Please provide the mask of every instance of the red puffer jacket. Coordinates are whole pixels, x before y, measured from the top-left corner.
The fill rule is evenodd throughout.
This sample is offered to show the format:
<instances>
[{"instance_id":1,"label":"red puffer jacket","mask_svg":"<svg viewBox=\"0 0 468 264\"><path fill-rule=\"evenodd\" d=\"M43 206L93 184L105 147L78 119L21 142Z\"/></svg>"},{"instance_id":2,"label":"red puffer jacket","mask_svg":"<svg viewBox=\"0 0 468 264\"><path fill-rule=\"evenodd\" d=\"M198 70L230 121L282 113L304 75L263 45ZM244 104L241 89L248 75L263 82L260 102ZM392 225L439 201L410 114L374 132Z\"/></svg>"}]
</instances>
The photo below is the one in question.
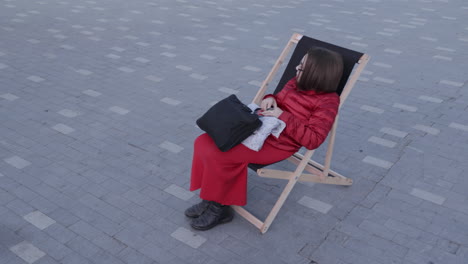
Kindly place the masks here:
<instances>
[{"instance_id":1,"label":"red puffer jacket","mask_svg":"<svg viewBox=\"0 0 468 264\"><path fill-rule=\"evenodd\" d=\"M340 101L339 96L335 93L318 93L314 91L304 91L298 90L297 85L296 77L293 77L284 87L279 93L275 95L269 94L264 97L274 97L278 106L284 112L278 117L286 123L286 127L283 131L278 139L272 136L268 138L269 142L278 148L289 151L296 151L303 146L310 150L318 148L325 140L332 127L338 111Z\"/></svg>"}]
</instances>

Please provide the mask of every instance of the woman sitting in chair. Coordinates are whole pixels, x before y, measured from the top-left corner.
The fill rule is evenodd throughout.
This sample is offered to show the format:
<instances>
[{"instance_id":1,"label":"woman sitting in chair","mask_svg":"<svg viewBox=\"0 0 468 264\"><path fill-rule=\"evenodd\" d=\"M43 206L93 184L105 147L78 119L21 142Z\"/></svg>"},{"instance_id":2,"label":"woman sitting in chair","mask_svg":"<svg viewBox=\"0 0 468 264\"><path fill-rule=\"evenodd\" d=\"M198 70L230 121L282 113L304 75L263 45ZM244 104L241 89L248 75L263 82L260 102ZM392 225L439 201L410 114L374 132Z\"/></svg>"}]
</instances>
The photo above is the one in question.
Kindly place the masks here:
<instances>
[{"instance_id":1,"label":"woman sitting in chair","mask_svg":"<svg viewBox=\"0 0 468 264\"><path fill-rule=\"evenodd\" d=\"M286 159L295 153L302 147L309 149L316 149L322 144L331 129L338 111L340 99L336 91L342 75L343 63L341 56L337 53L324 48L311 48L296 68L296 77L290 80L278 94L265 96L261 103L261 114L278 118L286 123L286 127L278 138L270 136L266 139L263 146L258 152L250 149L242 144L236 146L226 152L221 152L208 134L202 134L194 141L194 148L190 191L201 189L200 194L201 202L192 206L185 211L186 216L192 218L191 226L198 230L208 230L221 223L226 223L232 221L233 213L229 205L237 205L242 206L246 204L247 181L247 168L249 163L260 164L271 164Z\"/></svg>"}]
</instances>

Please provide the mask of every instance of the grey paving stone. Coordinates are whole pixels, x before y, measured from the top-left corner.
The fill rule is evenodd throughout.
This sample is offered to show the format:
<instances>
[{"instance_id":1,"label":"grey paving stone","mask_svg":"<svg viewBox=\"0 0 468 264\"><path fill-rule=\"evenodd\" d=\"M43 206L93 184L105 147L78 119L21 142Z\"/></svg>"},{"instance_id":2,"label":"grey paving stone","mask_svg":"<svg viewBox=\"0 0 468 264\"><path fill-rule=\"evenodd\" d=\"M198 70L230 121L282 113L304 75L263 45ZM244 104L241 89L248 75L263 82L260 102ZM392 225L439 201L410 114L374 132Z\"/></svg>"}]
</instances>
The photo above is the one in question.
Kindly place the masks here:
<instances>
[{"instance_id":1,"label":"grey paving stone","mask_svg":"<svg viewBox=\"0 0 468 264\"><path fill-rule=\"evenodd\" d=\"M374 113L380 114L384 113L384 110L379 108L366 105L363 105L359 108L365 111L368 111Z\"/></svg>"},{"instance_id":2,"label":"grey paving stone","mask_svg":"<svg viewBox=\"0 0 468 264\"><path fill-rule=\"evenodd\" d=\"M0 225L0 234L1 232L0 241L0 247L5 247L5 249L17 244L18 244L24 240L23 238L13 232L13 231L2 225Z\"/></svg>"},{"instance_id":3,"label":"grey paving stone","mask_svg":"<svg viewBox=\"0 0 468 264\"><path fill-rule=\"evenodd\" d=\"M165 250L170 250L175 248L181 244L182 242L172 237L173 230L175 230L178 228L177 225L173 224L168 224L168 230L163 230L166 232L162 233L160 229L154 228L149 232L143 235L146 240L160 246ZM174 228L171 230L169 230L169 227Z\"/></svg>"},{"instance_id":4,"label":"grey paving stone","mask_svg":"<svg viewBox=\"0 0 468 264\"><path fill-rule=\"evenodd\" d=\"M418 125L413 126L413 128L427 133L433 135L438 135L440 132L440 130L433 127L430 127L418 124Z\"/></svg>"},{"instance_id":5,"label":"grey paving stone","mask_svg":"<svg viewBox=\"0 0 468 264\"><path fill-rule=\"evenodd\" d=\"M451 122L453 123L450 123L449 127L457 129L464 131L468 131L468 125L458 124L460 123Z\"/></svg>"},{"instance_id":6,"label":"grey paving stone","mask_svg":"<svg viewBox=\"0 0 468 264\"><path fill-rule=\"evenodd\" d=\"M84 237L89 240L92 240L101 235L101 232L93 227L87 223L81 220L82 221L77 222L69 227L70 230L79 235Z\"/></svg>"},{"instance_id":7,"label":"grey paving stone","mask_svg":"<svg viewBox=\"0 0 468 264\"><path fill-rule=\"evenodd\" d=\"M93 72L90 71L85 69L80 69L76 70L77 73L87 76L93 73Z\"/></svg>"},{"instance_id":8,"label":"grey paving stone","mask_svg":"<svg viewBox=\"0 0 468 264\"><path fill-rule=\"evenodd\" d=\"M450 80L442 80L438 83L443 84L451 86L459 87L463 86L463 83L458 82Z\"/></svg>"},{"instance_id":9,"label":"grey paving stone","mask_svg":"<svg viewBox=\"0 0 468 264\"><path fill-rule=\"evenodd\" d=\"M440 205L444 203L445 199L444 197L437 195L427 191L422 190L417 188L413 188L410 194L419 198L435 203Z\"/></svg>"},{"instance_id":10,"label":"grey paving stone","mask_svg":"<svg viewBox=\"0 0 468 264\"><path fill-rule=\"evenodd\" d=\"M239 91L229 88L225 87L222 87L218 89L220 91L224 93L231 94L237 94Z\"/></svg>"},{"instance_id":11,"label":"grey paving stone","mask_svg":"<svg viewBox=\"0 0 468 264\"><path fill-rule=\"evenodd\" d=\"M30 206L26 203L21 200L17 199L16 199L6 204L6 207L13 211L14 212L19 215L25 215L30 213L33 211L35 211L35 209Z\"/></svg>"},{"instance_id":12,"label":"grey paving stone","mask_svg":"<svg viewBox=\"0 0 468 264\"><path fill-rule=\"evenodd\" d=\"M20 243L11 247L10 248L11 251L17 255L22 259L28 263L30 263L30 264L35 262L46 255L45 253L36 247L32 244L26 241L24 241Z\"/></svg>"},{"instance_id":13,"label":"grey paving stone","mask_svg":"<svg viewBox=\"0 0 468 264\"><path fill-rule=\"evenodd\" d=\"M59 264L59 262L53 259L53 258L49 256L46 256L40 259L36 262L34 263L37 264Z\"/></svg>"},{"instance_id":14,"label":"grey paving stone","mask_svg":"<svg viewBox=\"0 0 468 264\"><path fill-rule=\"evenodd\" d=\"M366 220L365 220L359 225L359 229L360 228L379 237L386 239L391 240L395 235L394 231L383 225L379 224Z\"/></svg>"},{"instance_id":15,"label":"grey paving stone","mask_svg":"<svg viewBox=\"0 0 468 264\"><path fill-rule=\"evenodd\" d=\"M312 260L318 263L335 263L337 264L344 261L350 263L381 263L376 260L367 258L363 256L361 257L356 253L351 250L344 247L340 245L336 245L332 243L324 242L318 249L311 257ZM333 254L334 249L340 249L335 253Z\"/></svg>"},{"instance_id":16,"label":"grey paving stone","mask_svg":"<svg viewBox=\"0 0 468 264\"><path fill-rule=\"evenodd\" d=\"M90 259L92 259L94 263L113 264L123 264L124 262L115 257L104 251L101 251L91 256Z\"/></svg>"},{"instance_id":17,"label":"grey paving stone","mask_svg":"<svg viewBox=\"0 0 468 264\"><path fill-rule=\"evenodd\" d=\"M405 131L401 131L391 128L385 127L380 130L380 131L386 134L387 134L398 137L403 138L409 133L403 132Z\"/></svg>"},{"instance_id":18,"label":"grey paving stone","mask_svg":"<svg viewBox=\"0 0 468 264\"><path fill-rule=\"evenodd\" d=\"M51 128L61 133L65 134L69 134L75 131L76 130L66 125L62 124L59 124L55 125Z\"/></svg>"},{"instance_id":19,"label":"grey paving stone","mask_svg":"<svg viewBox=\"0 0 468 264\"><path fill-rule=\"evenodd\" d=\"M56 223L52 225L45 229L45 232L59 242L63 244L67 243L69 241L77 236L77 234L76 234L65 227L59 224Z\"/></svg>"},{"instance_id":20,"label":"grey paving stone","mask_svg":"<svg viewBox=\"0 0 468 264\"><path fill-rule=\"evenodd\" d=\"M145 78L151 81L155 82L159 82L163 80L164 79L155 76L149 75L150 76L146 76Z\"/></svg>"},{"instance_id":21,"label":"grey paving stone","mask_svg":"<svg viewBox=\"0 0 468 264\"><path fill-rule=\"evenodd\" d=\"M416 107L407 105L398 103L394 103L393 106L393 107L403 110L411 112L415 112L419 109Z\"/></svg>"},{"instance_id":22,"label":"grey paving stone","mask_svg":"<svg viewBox=\"0 0 468 264\"><path fill-rule=\"evenodd\" d=\"M193 248L198 248L206 242L206 238L202 236L192 232L186 228L180 227L171 234L171 236Z\"/></svg>"},{"instance_id":23,"label":"grey paving stone","mask_svg":"<svg viewBox=\"0 0 468 264\"><path fill-rule=\"evenodd\" d=\"M100 215L98 215L88 222L94 227L99 230L111 236L115 235L117 232L121 231L124 227L123 225L115 222L107 217Z\"/></svg>"},{"instance_id":24,"label":"grey paving stone","mask_svg":"<svg viewBox=\"0 0 468 264\"><path fill-rule=\"evenodd\" d=\"M15 231L19 236L23 238L22 240L26 240L30 242L35 244L38 247L42 249L41 247L44 242L50 239L50 237L46 233L39 229L33 226L28 223L28 224Z\"/></svg>"},{"instance_id":25,"label":"grey paving stone","mask_svg":"<svg viewBox=\"0 0 468 264\"><path fill-rule=\"evenodd\" d=\"M211 243L208 241L201 245L198 249L202 252L210 256L214 259L218 261L223 262L238 258L238 256L234 253L228 249L225 248L221 246L217 243Z\"/></svg>"},{"instance_id":26,"label":"grey paving stone","mask_svg":"<svg viewBox=\"0 0 468 264\"><path fill-rule=\"evenodd\" d=\"M66 243L65 244L65 245L74 251L82 256L92 256L96 254L102 250L96 245L91 242L91 241L80 236L77 236Z\"/></svg>"},{"instance_id":27,"label":"grey paving stone","mask_svg":"<svg viewBox=\"0 0 468 264\"><path fill-rule=\"evenodd\" d=\"M421 95L423 96L419 96L418 99L423 100L428 102L437 103L442 103L443 101L442 99L429 96Z\"/></svg>"},{"instance_id":28,"label":"grey paving stone","mask_svg":"<svg viewBox=\"0 0 468 264\"><path fill-rule=\"evenodd\" d=\"M18 236L48 254L34 263L280 263L409 263L467 263L466 182L464 176L468 154L463 146L468 128L466 93L466 19L462 14L468 6L451 1L433 2L392 1L316 2L280 1L261 2L235 1L206 1L193 4L184 0L157 4L141 1L85 2L78 4L42 1L35 3L17 0L4 2L0 15L8 23L1 25L0 64L0 104L4 115L0 115L0 211L2 226L14 233L5 233L0 242L9 238L17 244ZM298 32L370 55L371 59L340 112L332 169L353 179L355 184L348 187L298 184L267 234L261 236L256 228L237 216L233 222L203 233L207 241L195 249L170 236L174 231L189 224L182 211L194 201L184 200L189 184L193 140L200 132L193 123L206 108L227 94L237 93L246 102L254 95L292 32ZM281 182L254 178L249 175L249 204L262 219L275 199L265 192L279 193ZM62 243L71 238L61 229L76 233L99 251L83 257ZM23 219L29 208L40 211L57 222L42 231ZM297 203L304 195L334 205L325 215ZM0 263L26 263L6 246L0 248ZM393 164L383 168L361 162L367 155ZM76 130L66 135L51 128L57 124L64 124ZM122 117L108 109L116 105L132 112ZM29 166L7 162L13 155L26 160ZM182 188L177 197L163 190L173 185ZM320 148L313 158L320 162L326 154ZM146 248L146 256L140 252L150 242L158 249ZM176 106L164 102L167 98L180 102ZM281 69L269 85L275 87ZM293 16L294 20L278 19Z\"/></svg>"},{"instance_id":29,"label":"grey paving stone","mask_svg":"<svg viewBox=\"0 0 468 264\"><path fill-rule=\"evenodd\" d=\"M140 252L151 259L155 260L157 262L164 263L168 263L177 257L173 254L164 250L159 246L151 243L147 243L146 245L138 250Z\"/></svg>"},{"instance_id":30,"label":"grey paving stone","mask_svg":"<svg viewBox=\"0 0 468 264\"><path fill-rule=\"evenodd\" d=\"M115 235L114 238L118 240L124 244L134 249L139 250L141 249L148 244L148 241L142 238L142 237L127 229L124 229Z\"/></svg>"},{"instance_id":31,"label":"grey paving stone","mask_svg":"<svg viewBox=\"0 0 468 264\"><path fill-rule=\"evenodd\" d=\"M84 91L83 92L83 93L89 96L93 97L97 97L101 95L101 93L94 90L89 89Z\"/></svg>"},{"instance_id":32,"label":"grey paving stone","mask_svg":"<svg viewBox=\"0 0 468 264\"><path fill-rule=\"evenodd\" d=\"M460 247L460 245L452 241L444 239L439 239L437 242L437 247L452 254L456 254L456 253Z\"/></svg>"},{"instance_id":33,"label":"grey paving stone","mask_svg":"<svg viewBox=\"0 0 468 264\"><path fill-rule=\"evenodd\" d=\"M399 201L416 206L422 205L421 204L421 200L416 198L413 196L409 195L405 192L393 189L389 192L387 197L393 200ZM410 210L410 208L407 209Z\"/></svg>"},{"instance_id":34,"label":"grey paving stone","mask_svg":"<svg viewBox=\"0 0 468 264\"><path fill-rule=\"evenodd\" d=\"M38 76L32 75L33 76L29 76L27 79L31 81L39 83L40 82L44 81L45 79L42 78Z\"/></svg>"},{"instance_id":35,"label":"grey paving stone","mask_svg":"<svg viewBox=\"0 0 468 264\"><path fill-rule=\"evenodd\" d=\"M118 223L126 220L129 216L118 209L91 195L86 194L80 198L80 202L93 209L97 211L101 214L108 217Z\"/></svg>"},{"instance_id":36,"label":"grey paving stone","mask_svg":"<svg viewBox=\"0 0 468 264\"><path fill-rule=\"evenodd\" d=\"M92 262L88 259L81 255L74 252L72 252L72 253L64 257L61 261L61 263L78 264L91 264Z\"/></svg>"},{"instance_id":37,"label":"grey paving stone","mask_svg":"<svg viewBox=\"0 0 468 264\"><path fill-rule=\"evenodd\" d=\"M366 156L362 161L369 164L386 169L387 169L391 168L394 164L391 162L374 157L370 156Z\"/></svg>"},{"instance_id":38,"label":"grey paving stone","mask_svg":"<svg viewBox=\"0 0 468 264\"><path fill-rule=\"evenodd\" d=\"M112 47L111 49L118 52L122 52L126 50L125 49L120 47Z\"/></svg>"},{"instance_id":39,"label":"grey paving stone","mask_svg":"<svg viewBox=\"0 0 468 264\"><path fill-rule=\"evenodd\" d=\"M154 230L153 229L150 225L145 222L139 220L133 219L129 219L125 224L125 229L134 233L134 234L139 236L143 238L150 232Z\"/></svg>"},{"instance_id":40,"label":"grey paving stone","mask_svg":"<svg viewBox=\"0 0 468 264\"><path fill-rule=\"evenodd\" d=\"M193 197L195 195L191 192L190 192L183 188L174 184L171 185L165 189L163 190L166 192L172 195L185 201L186 201Z\"/></svg>"},{"instance_id":41,"label":"grey paving stone","mask_svg":"<svg viewBox=\"0 0 468 264\"><path fill-rule=\"evenodd\" d=\"M61 243L57 242L55 239L48 237L44 241L39 244L37 244L37 247L44 251L49 256L57 260L61 260L62 259L66 256L72 253L72 250L67 247Z\"/></svg>"},{"instance_id":42,"label":"grey paving stone","mask_svg":"<svg viewBox=\"0 0 468 264\"><path fill-rule=\"evenodd\" d=\"M37 209L39 211L46 215L55 210L59 207L50 201L40 196L38 197L30 202L30 205Z\"/></svg>"},{"instance_id":43,"label":"grey paving stone","mask_svg":"<svg viewBox=\"0 0 468 264\"><path fill-rule=\"evenodd\" d=\"M391 148L395 147L397 143L392 141L380 138L373 136L369 138L368 141L376 144Z\"/></svg>"},{"instance_id":44,"label":"grey paving stone","mask_svg":"<svg viewBox=\"0 0 468 264\"><path fill-rule=\"evenodd\" d=\"M42 230L57 222L46 215L39 211L35 211L28 214L23 217L24 219L32 224L38 228Z\"/></svg>"},{"instance_id":45,"label":"grey paving stone","mask_svg":"<svg viewBox=\"0 0 468 264\"><path fill-rule=\"evenodd\" d=\"M176 68L184 71L191 71L192 69L191 67L183 65L176 65Z\"/></svg>"},{"instance_id":46,"label":"grey paving stone","mask_svg":"<svg viewBox=\"0 0 468 264\"><path fill-rule=\"evenodd\" d=\"M313 209L324 214L328 213L329 210L332 209L333 205L323 202L313 198L307 196L303 196L298 202L300 204L311 209Z\"/></svg>"},{"instance_id":47,"label":"grey paving stone","mask_svg":"<svg viewBox=\"0 0 468 264\"><path fill-rule=\"evenodd\" d=\"M184 148L176 144L169 141L165 141L159 145L162 148L174 153L178 153L182 151Z\"/></svg>"},{"instance_id":48,"label":"grey paving stone","mask_svg":"<svg viewBox=\"0 0 468 264\"><path fill-rule=\"evenodd\" d=\"M58 112L58 113L66 117L72 118L77 116L81 114L72 110L67 109L63 109L59 111Z\"/></svg>"},{"instance_id":49,"label":"grey paving stone","mask_svg":"<svg viewBox=\"0 0 468 264\"><path fill-rule=\"evenodd\" d=\"M206 59L208 60L212 60L216 59L216 57L208 54L203 54L199 56L201 57L200 58Z\"/></svg>"},{"instance_id":50,"label":"grey paving stone","mask_svg":"<svg viewBox=\"0 0 468 264\"><path fill-rule=\"evenodd\" d=\"M26 167L31 165L32 164L28 161L23 159L23 158L16 156L15 156L8 158L4 159L4 161L12 166L13 166L18 169L23 169Z\"/></svg>"},{"instance_id":51,"label":"grey paving stone","mask_svg":"<svg viewBox=\"0 0 468 264\"><path fill-rule=\"evenodd\" d=\"M180 261L196 263L213 263L211 257L189 246L184 244L181 244L177 247L169 251L178 256L174 260Z\"/></svg>"},{"instance_id":52,"label":"grey paving stone","mask_svg":"<svg viewBox=\"0 0 468 264\"><path fill-rule=\"evenodd\" d=\"M109 193L109 190L108 190L101 186L96 184L96 183L90 181L80 186L86 191L98 198L100 198Z\"/></svg>"},{"instance_id":53,"label":"grey paving stone","mask_svg":"<svg viewBox=\"0 0 468 264\"><path fill-rule=\"evenodd\" d=\"M135 58L134 60L142 63L147 63L151 61L149 60L144 58L138 57L139 58Z\"/></svg>"},{"instance_id":54,"label":"grey paving stone","mask_svg":"<svg viewBox=\"0 0 468 264\"><path fill-rule=\"evenodd\" d=\"M415 228L398 221L391 219L389 219L385 224L386 227L393 230L407 235L413 237L418 237L421 232L422 231Z\"/></svg>"},{"instance_id":55,"label":"grey paving stone","mask_svg":"<svg viewBox=\"0 0 468 264\"><path fill-rule=\"evenodd\" d=\"M164 52L159 55L165 56L171 58L175 57L178 55L173 53L168 52Z\"/></svg>"},{"instance_id":56,"label":"grey paving stone","mask_svg":"<svg viewBox=\"0 0 468 264\"><path fill-rule=\"evenodd\" d=\"M103 235L94 239L92 242L101 248L105 250L113 255L116 255L127 247L127 246L113 238L107 235Z\"/></svg>"},{"instance_id":57,"label":"grey paving stone","mask_svg":"<svg viewBox=\"0 0 468 264\"><path fill-rule=\"evenodd\" d=\"M387 48L388 49L384 49L384 52L386 52L394 54L401 54L402 52L403 51L399 50Z\"/></svg>"},{"instance_id":58,"label":"grey paving stone","mask_svg":"<svg viewBox=\"0 0 468 264\"><path fill-rule=\"evenodd\" d=\"M229 248L229 250L241 256L244 255L250 255L258 251L258 248L253 247L242 241L232 237L228 237L223 241L219 244L219 245L225 248Z\"/></svg>"},{"instance_id":59,"label":"grey paving stone","mask_svg":"<svg viewBox=\"0 0 468 264\"><path fill-rule=\"evenodd\" d=\"M191 78L202 81L203 80L207 79L208 77L208 76L196 73L193 73L189 75Z\"/></svg>"},{"instance_id":60,"label":"grey paving stone","mask_svg":"<svg viewBox=\"0 0 468 264\"><path fill-rule=\"evenodd\" d=\"M175 99L170 98L166 97L162 99L161 98L161 102L163 102L170 105L176 106L180 104L181 102Z\"/></svg>"},{"instance_id":61,"label":"grey paving stone","mask_svg":"<svg viewBox=\"0 0 468 264\"><path fill-rule=\"evenodd\" d=\"M118 254L118 257L126 263L129 264L137 263L146 264L151 264L155 262L141 253L131 248L127 247Z\"/></svg>"},{"instance_id":62,"label":"grey paving stone","mask_svg":"<svg viewBox=\"0 0 468 264\"><path fill-rule=\"evenodd\" d=\"M111 54L106 55L106 57L113 59L117 59L122 58L118 55L114 54L111 53Z\"/></svg>"},{"instance_id":63,"label":"grey paving stone","mask_svg":"<svg viewBox=\"0 0 468 264\"><path fill-rule=\"evenodd\" d=\"M101 199L106 202L118 208L124 208L132 206L135 206L135 204L124 198L118 195L116 195L108 193L109 194L104 195Z\"/></svg>"},{"instance_id":64,"label":"grey paving stone","mask_svg":"<svg viewBox=\"0 0 468 264\"><path fill-rule=\"evenodd\" d=\"M13 101L19 99L19 97L15 95L10 93L8 93L0 95L0 97L4 99L9 101Z\"/></svg>"},{"instance_id":65,"label":"grey paving stone","mask_svg":"<svg viewBox=\"0 0 468 264\"><path fill-rule=\"evenodd\" d=\"M108 189L111 193L116 194L122 194L126 192L130 189L129 187L113 179L108 179L101 183L101 185L105 188Z\"/></svg>"},{"instance_id":66,"label":"grey paving stone","mask_svg":"<svg viewBox=\"0 0 468 264\"><path fill-rule=\"evenodd\" d=\"M3 204L7 204L12 201L15 200L15 197L8 192L3 190L4 189L0 189L0 199L1 197L0 202Z\"/></svg>"},{"instance_id":67,"label":"grey paving stone","mask_svg":"<svg viewBox=\"0 0 468 264\"><path fill-rule=\"evenodd\" d=\"M244 66L242 69L249 71L257 72L261 71L261 68L259 68L254 66L246 65L248 66Z\"/></svg>"},{"instance_id":68,"label":"grey paving stone","mask_svg":"<svg viewBox=\"0 0 468 264\"><path fill-rule=\"evenodd\" d=\"M361 241L356 239L348 239L344 244L344 246L350 249L354 252L355 252L359 255L366 257L370 259L376 259L373 261L376 261L382 263L396 263L400 262L401 264L401 258L395 256L391 257L392 256L385 255L385 251L377 248L375 247L371 244L365 241ZM390 259L392 261L386 261L386 259Z\"/></svg>"},{"instance_id":69,"label":"grey paving stone","mask_svg":"<svg viewBox=\"0 0 468 264\"><path fill-rule=\"evenodd\" d=\"M151 198L148 197L144 195L133 189L130 190L124 194L123 193L123 197L130 201L142 206L143 205L151 201Z\"/></svg>"},{"instance_id":70,"label":"grey paving stone","mask_svg":"<svg viewBox=\"0 0 468 264\"><path fill-rule=\"evenodd\" d=\"M124 108L117 106L113 106L109 108L109 110L115 113L122 115L124 115L130 112L130 111Z\"/></svg>"}]
</instances>

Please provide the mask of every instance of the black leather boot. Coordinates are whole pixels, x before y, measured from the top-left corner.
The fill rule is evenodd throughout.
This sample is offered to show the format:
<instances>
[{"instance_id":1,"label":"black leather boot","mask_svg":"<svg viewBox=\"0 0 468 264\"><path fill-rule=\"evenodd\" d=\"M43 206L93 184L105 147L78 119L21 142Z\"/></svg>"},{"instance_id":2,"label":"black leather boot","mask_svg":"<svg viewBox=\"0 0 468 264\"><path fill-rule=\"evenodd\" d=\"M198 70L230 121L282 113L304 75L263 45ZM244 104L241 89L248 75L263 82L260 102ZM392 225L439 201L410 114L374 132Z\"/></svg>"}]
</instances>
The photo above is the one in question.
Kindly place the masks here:
<instances>
[{"instance_id":1,"label":"black leather boot","mask_svg":"<svg viewBox=\"0 0 468 264\"><path fill-rule=\"evenodd\" d=\"M202 201L194 205L193 205L186 210L185 211L185 216L192 218L196 218L203 214L206 210L210 204L210 201L202 200Z\"/></svg>"},{"instance_id":2,"label":"black leather boot","mask_svg":"<svg viewBox=\"0 0 468 264\"><path fill-rule=\"evenodd\" d=\"M191 223L192 228L199 230L207 230L212 228L219 224L230 222L233 218L233 214L232 209L228 206L224 206L220 204L215 202L211 202L208 207L206 211L200 216L198 218L194 218Z\"/></svg>"}]
</instances>

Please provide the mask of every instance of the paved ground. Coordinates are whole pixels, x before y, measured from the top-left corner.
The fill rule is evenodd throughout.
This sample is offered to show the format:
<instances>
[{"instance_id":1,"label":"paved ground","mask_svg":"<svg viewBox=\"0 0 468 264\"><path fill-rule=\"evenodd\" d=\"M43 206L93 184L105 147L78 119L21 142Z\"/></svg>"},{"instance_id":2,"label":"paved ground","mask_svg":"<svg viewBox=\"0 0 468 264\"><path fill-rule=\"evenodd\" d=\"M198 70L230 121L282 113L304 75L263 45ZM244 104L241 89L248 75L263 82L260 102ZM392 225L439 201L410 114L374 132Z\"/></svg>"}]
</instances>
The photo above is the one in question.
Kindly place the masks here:
<instances>
[{"instance_id":1,"label":"paved ground","mask_svg":"<svg viewBox=\"0 0 468 264\"><path fill-rule=\"evenodd\" d=\"M100 1L2 0L0 7L0 264L80 263L111 264L182 263L317 263L324 264L401 263L418 264L441 263L468 263L468 63L468 3L461 0L434 0L272 1L104 0ZM198 201L197 195L187 192L193 140L200 133L194 121L214 102L234 92L245 101L251 100L293 31L370 54L372 59L341 112L333 169L353 179L355 184L350 188L299 183L266 235L262 234L239 216L231 223L206 232L194 232L182 213L185 208ZM284 183L278 181L260 179L251 172L249 184L249 207L263 218ZM324 158L320 149L317 160Z\"/></svg>"}]
</instances>

